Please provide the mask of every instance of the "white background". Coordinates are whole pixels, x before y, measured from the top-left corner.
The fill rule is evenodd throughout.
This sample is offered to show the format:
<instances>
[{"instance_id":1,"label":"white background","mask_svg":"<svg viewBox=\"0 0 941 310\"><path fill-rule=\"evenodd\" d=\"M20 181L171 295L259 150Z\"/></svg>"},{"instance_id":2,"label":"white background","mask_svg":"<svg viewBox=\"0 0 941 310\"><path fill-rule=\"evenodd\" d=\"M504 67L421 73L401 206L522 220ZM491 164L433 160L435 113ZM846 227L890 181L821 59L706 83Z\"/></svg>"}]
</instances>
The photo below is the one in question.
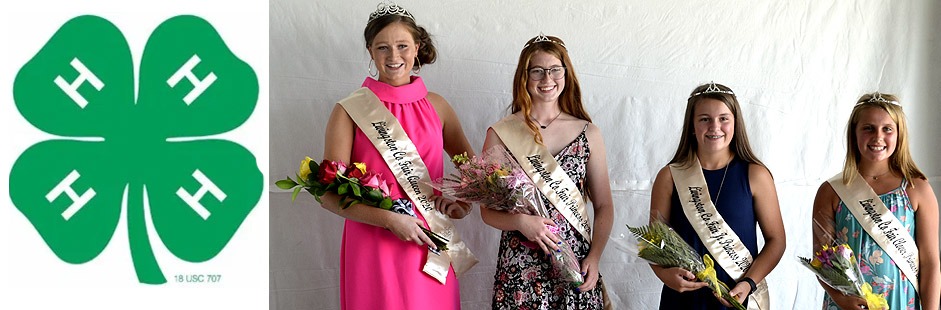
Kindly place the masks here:
<instances>
[{"instance_id":1,"label":"white background","mask_svg":"<svg viewBox=\"0 0 941 310\"><path fill-rule=\"evenodd\" d=\"M429 89L447 98L458 113L472 146L481 147L486 128L507 113L514 70L523 42L542 32L565 40L579 78L589 113L604 133L616 210L614 236L627 232L624 224L638 225L648 221L649 192L655 173L669 161L677 144L687 96L696 85L714 80L729 86L739 95L752 146L774 174L789 245L779 266L768 276L774 309L819 309L823 293L811 273L798 265L796 257L810 255L810 211L817 186L841 169L845 150L845 123L858 96L876 90L899 95L909 119L913 157L931 180L936 192L941 188L941 170L938 115L941 110L941 28L939 3L927 0L795 1L500 1L492 2L399 0L433 34L439 53L438 63L423 66L421 73ZM361 33L377 1L310 0L274 0L270 3L271 101L270 155L272 160L269 183L294 173L302 156L322 157L325 122L334 103L359 87L366 74L368 58ZM292 206L289 194L276 190L271 193L270 309L338 309L338 255L343 219L323 210L304 194ZM621 309L655 309L662 285L645 264L611 245L600 263L614 300ZM455 224L481 262L460 279L464 309L489 309L499 232L482 223L477 212Z\"/></svg>"},{"instance_id":2,"label":"white background","mask_svg":"<svg viewBox=\"0 0 941 310\"><path fill-rule=\"evenodd\" d=\"M13 80L20 67L33 57L66 21L80 15L97 15L110 21L120 29L130 46L136 74L147 38L158 25L167 19L182 14L197 15L210 22L234 54L252 66L258 77L260 92L254 114L239 129L217 136L239 143L253 152L264 175L268 175L268 148L266 132L268 125L268 16L266 2L254 1L235 4L228 1L108 1L41 1L3 2L0 6L0 38L3 54L0 58L0 121L4 132L3 149L0 153L0 255L0 309L253 309L265 309L266 269L268 265L268 202L267 191L225 248L209 262L196 264L183 261L172 255L150 230L151 242L158 262L169 282L163 285L147 285L138 283L129 253L126 222L123 216L107 248L96 259L81 265L72 265L59 260L24 216L13 206L8 193L9 171L19 154L35 143L55 137L45 134L29 124L18 112L13 102L12 90ZM220 283L175 283L172 277L177 274L221 274ZM145 160L148 154L138 154Z\"/></svg>"}]
</instances>

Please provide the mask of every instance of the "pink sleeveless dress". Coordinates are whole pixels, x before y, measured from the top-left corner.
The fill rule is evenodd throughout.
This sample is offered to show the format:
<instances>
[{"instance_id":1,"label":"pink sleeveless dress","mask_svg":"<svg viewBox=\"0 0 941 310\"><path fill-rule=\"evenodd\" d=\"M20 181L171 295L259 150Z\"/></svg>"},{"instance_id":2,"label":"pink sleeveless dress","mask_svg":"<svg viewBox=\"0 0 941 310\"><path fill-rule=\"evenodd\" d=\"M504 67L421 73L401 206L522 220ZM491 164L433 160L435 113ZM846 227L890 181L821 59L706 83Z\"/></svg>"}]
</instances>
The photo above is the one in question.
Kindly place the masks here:
<instances>
[{"instance_id":1,"label":"pink sleeveless dress","mask_svg":"<svg viewBox=\"0 0 941 310\"><path fill-rule=\"evenodd\" d=\"M341 308L350 310L395 309L419 310L424 309L460 309L459 286L452 267L444 285L421 271L429 251L425 247L398 239L392 232L381 227L345 220L340 259L340 298ZM369 88L399 121L412 142L416 145L419 154L429 171L432 180L443 176L443 148L442 125L433 106L426 98L428 92L420 77L412 77L411 84L395 87L367 77L362 86ZM361 130L356 128L351 157L351 162L364 162L370 171L379 172L389 185L398 184L394 176L379 153ZM408 198L400 184L390 189L392 198ZM420 212L416 211L417 215L424 220Z\"/></svg>"}]
</instances>

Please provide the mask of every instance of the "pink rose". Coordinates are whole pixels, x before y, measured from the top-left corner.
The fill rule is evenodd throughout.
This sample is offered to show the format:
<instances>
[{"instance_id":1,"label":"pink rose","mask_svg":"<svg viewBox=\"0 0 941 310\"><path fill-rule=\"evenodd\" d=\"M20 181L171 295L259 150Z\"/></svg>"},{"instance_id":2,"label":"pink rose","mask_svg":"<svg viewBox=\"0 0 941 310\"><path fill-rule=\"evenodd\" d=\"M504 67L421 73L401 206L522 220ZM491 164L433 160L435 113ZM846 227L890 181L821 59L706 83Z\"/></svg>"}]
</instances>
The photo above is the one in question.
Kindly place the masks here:
<instances>
[{"instance_id":1,"label":"pink rose","mask_svg":"<svg viewBox=\"0 0 941 310\"><path fill-rule=\"evenodd\" d=\"M380 183L379 188L383 193L386 196L390 196L390 188L388 184L385 180L381 180Z\"/></svg>"},{"instance_id":2,"label":"pink rose","mask_svg":"<svg viewBox=\"0 0 941 310\"><path fill-rule=\"evenodd\" d=\"M382 177L378 174L369 173L361 179L363 185L371 188L378 189L383 193L383 196L388 197L390 196L390 190L389 186L385 180L381 178Z\"/></svg>"},{"instance_id":3,"label":"pink rose","mask_svg":"<svg viewBox=\"0 0 941 310\"><path fill-rule=\"evenodd\" d=\"M337 173L343 175L345 174L348 167L347 164L346 164L342 162L333 162L336 164L337 168Z\"/></svg>"},{"instance_id":4,"label":"pink rose","mask_svg":"<svg viewBox=\"0 0 941 310\"><path fill-rule=\"evenodd\" d=\"M364 176L360 179L363 185L364 185L371 188L379 188L380 184L380 180L378 176L379 175L371 174L371 173Z\"/></svg>"}]
</instances>

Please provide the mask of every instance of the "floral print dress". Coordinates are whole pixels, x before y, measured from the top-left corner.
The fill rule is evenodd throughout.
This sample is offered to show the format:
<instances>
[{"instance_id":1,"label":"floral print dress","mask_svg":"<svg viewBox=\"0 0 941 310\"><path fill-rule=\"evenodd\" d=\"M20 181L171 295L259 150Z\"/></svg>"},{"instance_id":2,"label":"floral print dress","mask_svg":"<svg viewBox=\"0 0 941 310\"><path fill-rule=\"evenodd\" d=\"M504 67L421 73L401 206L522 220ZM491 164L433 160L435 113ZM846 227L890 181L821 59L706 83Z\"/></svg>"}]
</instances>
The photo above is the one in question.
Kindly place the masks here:
<instances>
[{"instance_id":1,"label":"floral print dress","mask_svg":"<svg viewBox=\"0 0 941 310\"><path fill-rule=\"evenodd\" d=\"M872 287L874 293L885 295L890 310L904 310L921 309L920 301L913 286L899 269L896 264L860 225L857 220L841 200L835 215L836 240L847 242L856 254L864 278ZM887 193L879 195L880 199L902 224L907 230L910 235L915 236L915 212L905 189L909 183L904 179L899 187ZM825 293L823 310L839 310L838 306Z\"/></svg>"},{"instance_id":2,"label":"floral print dress","mask_svg":"<svg viewBox=\"0 0 941 310\"><path fill-rule=\"evenodd\" d=\"M601 309L603 304L601 283L592 290L587 292L578 292L575 287L565 281L558 275L553 273L549 258L539 249L533 249L521 244L528 239L518 231L503 231L501 239L494 284L494 293L492 303L492 309L532 310L537 309L553 310L560 309ZM590 152L586 135L584 131L554 157L562 168L576 184L584 195L586 167ZM566 219L549 202L544 196L540 195L547 207L549 216L559 228L559 236L571 246L580 262L589 253L590 245Z\"/></svg>"}]
</instances>

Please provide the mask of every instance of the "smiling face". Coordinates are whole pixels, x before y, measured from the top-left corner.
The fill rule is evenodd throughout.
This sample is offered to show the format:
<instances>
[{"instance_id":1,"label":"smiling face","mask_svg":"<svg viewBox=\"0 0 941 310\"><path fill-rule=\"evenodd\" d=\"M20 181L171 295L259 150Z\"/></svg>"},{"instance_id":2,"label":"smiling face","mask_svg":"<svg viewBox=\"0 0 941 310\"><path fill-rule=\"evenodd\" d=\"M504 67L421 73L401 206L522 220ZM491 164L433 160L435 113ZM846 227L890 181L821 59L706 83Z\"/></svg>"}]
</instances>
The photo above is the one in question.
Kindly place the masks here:
<instances>
[{"instance_id":1,"label":"smiling face","mask_svg":"<svg viewBox=\"0 0 941 310\"><path fill-rule=\"evenodd\" d=\"M697 140L700 152L707 151L719 151L728 149L733 138L735 118L731 111L723 101L709 98L703 98L695 106L693 115L694 129L695 136Z\"/></svg>"},{"instance_id":2,"label":"smiling face","mask_svg":"<svg viewBox=\"0 0 941 310\"><path fill-rule=\"evenodd\" d=\"M562 61L557 57L549 53L542 51L536 51L533 55L530 61L528 69L530 73L527 83L527 90L532 99L533 103L540 102L557 102L559 97L564 89L565 83L564 73L560 79L553 79L552 74L545 74L543 78L538 80L533 80L533 70L550 69L552 68L563 67Z\"/></svg>"},{"instance_id":3,"label":"smiling face","mask_svg":"<svg viewBox=\"0 0 941 310\"><path fill-rule=\"evenodd\" d=\"M396 21L382 29L375 37L368 48L370 54L378 70L378 80L385 83L395 86L407 84L410 82L410 74L418 53L419 45L413 35L405 25Z\"/></svg>"},{"instance_id":4,"label":"smiling face","mask_svg":"<svg viewBox=\"0 0 941 310\"><path fill-rule=\"evenodd\" d=\"M877 162L889 159L895 151L898 138L897 134L898 128L897 124L887 112L880 108L870 107L859 111L859 116L854 130L856 137L856 146L860 154L860 161L868 161Z\"/></svg>"}]
</instances>

